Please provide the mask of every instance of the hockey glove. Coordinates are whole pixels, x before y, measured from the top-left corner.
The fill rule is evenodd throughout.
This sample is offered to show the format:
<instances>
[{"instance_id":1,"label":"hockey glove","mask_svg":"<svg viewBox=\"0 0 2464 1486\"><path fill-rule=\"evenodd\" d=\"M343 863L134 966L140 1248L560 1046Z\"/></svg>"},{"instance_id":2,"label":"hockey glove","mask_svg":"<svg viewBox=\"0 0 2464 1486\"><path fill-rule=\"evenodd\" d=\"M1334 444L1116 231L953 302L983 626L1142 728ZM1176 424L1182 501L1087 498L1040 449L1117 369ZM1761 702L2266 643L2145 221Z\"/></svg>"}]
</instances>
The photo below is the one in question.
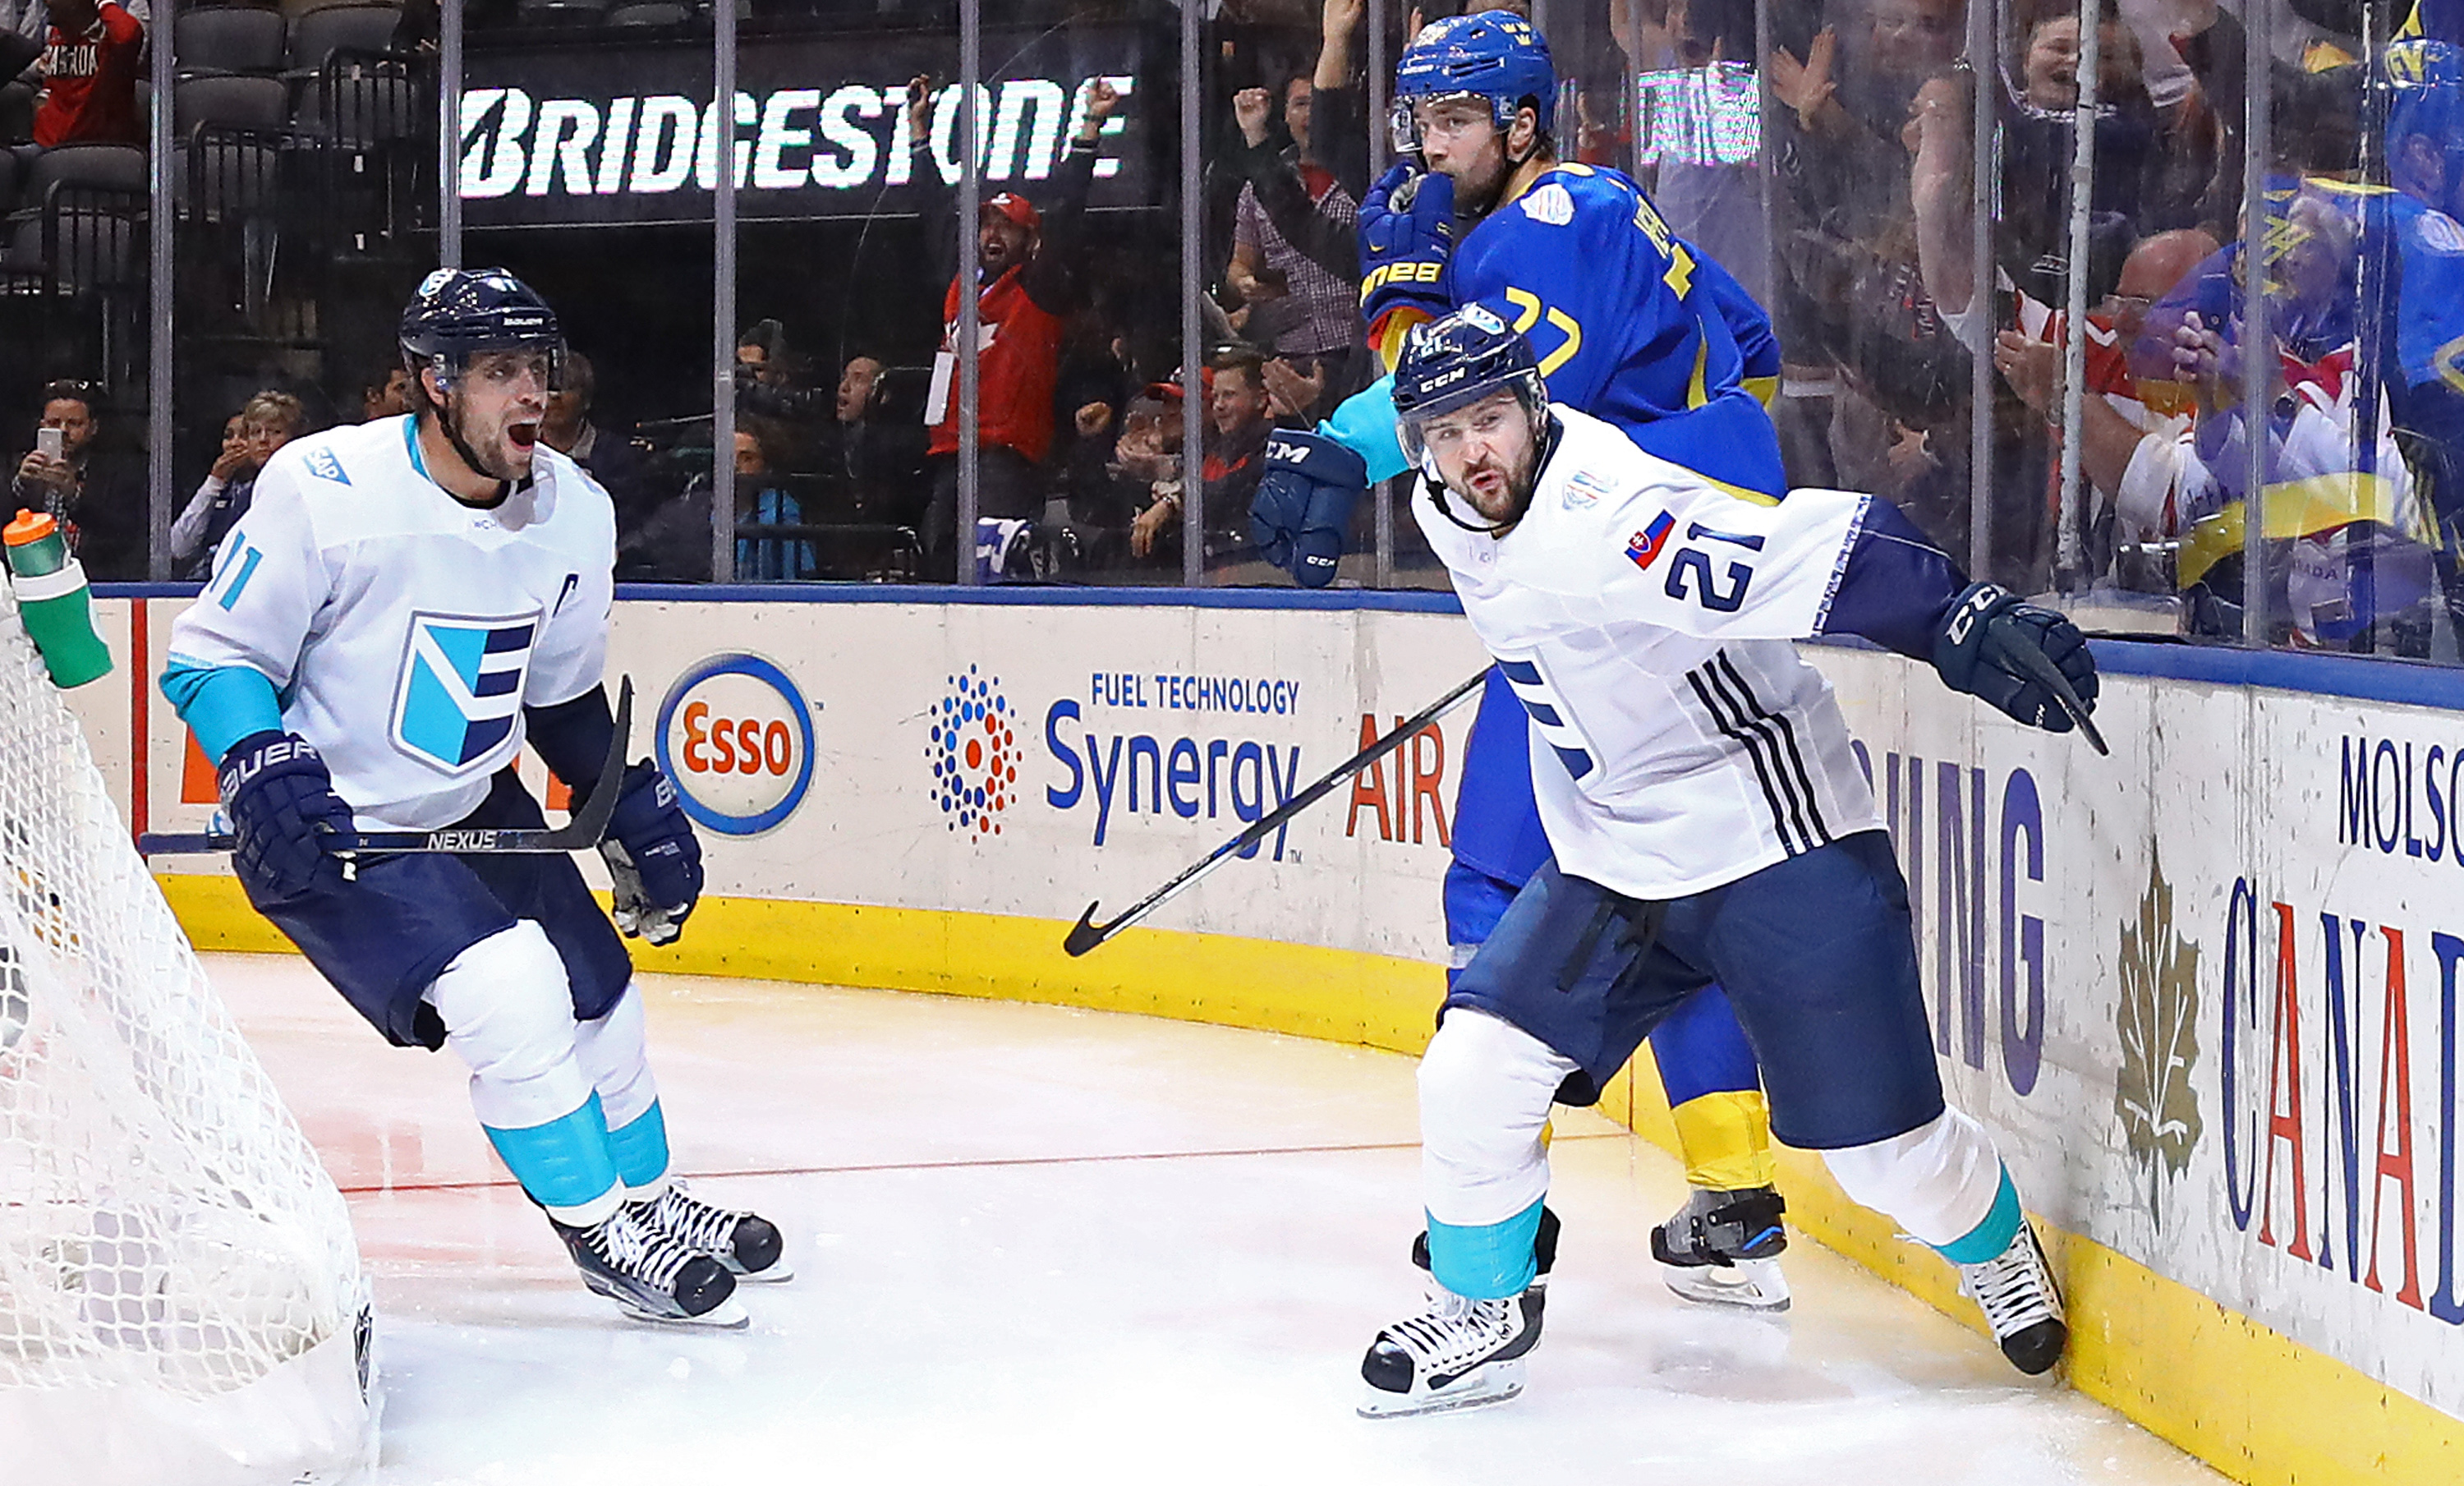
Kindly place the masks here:
<instances>
[{"instance_id":1,"label":"hockey glove","mask_svg":"<svg viewBox=\"0 0 2464 1486\"><path fill-rule=\"evenodd\" d=\"M2100 686L2094 660L2081 631L2057 611L2028 604L1999 586L1981 583L1970 586L1955 602L1936 640L1932 660L1945 682L1955 690L1977 696L2021 722L2057 733L2073 730L2073 702L2082 716L2093 711ZM2066 701L2036 666L2028 665L2024 652L2033 652L2050 664L2074 696Z\"/></svg>"},{"instance_id":2,"label":"hockey glove","mask_svg":"<svg viewBox=\"0 0 2464 1486\"><path fill-rule=\"evenodd\" d=\"M1454 230L1453 178L1398 163L1378 179L1359 207L1357 232L1361 276L1361 311L1374 345L1384 339L1384 320L1401 309L1419 312L1416 318L1437 318L1452 310L1446 275Z\"/></svg>"},{"instance_id":3,"label":"hockey glove","mask_svg":"<svg viewBox=\"0 0 2464 1486\"><path fill-rule=\"evenodd\" d=\"M700 846L677 800L674 785L647 761L627 768L605 839L599 846L613 879L613 919L626 937L645 937L654 945L673 943L696 902L704 882Z\"/></svg>"},{"instance_id":4,"label":"hockey glove","mask_svg":"<svg viewBox=\"0 0 2464 1486\"><path fill-rule=\"evenodd\" d=\"M1337 441L1308 431L1275 430L1265 444L1264 470L1251 506L1252 538L1267 561L1289 572L1302 588L1323 588L1334 577L1353 504L1369 483L1363 456Z\"/></svg>"},{"instance_id":5,"label":"hockey glove","mask_svg":"<svg viewBox=\"0 0 2464 1486\"><path fill-rule=\"evenodd\" d=\"M334 793L328 768L314 746L297 736L266 729L242 739L226 753L218 772L218 791L236 838L232 866L254 901L285 901L342 879L341 865L327 845L337 837L351 839L355 820L349 808Z\"/></svg>"}]
</instances>

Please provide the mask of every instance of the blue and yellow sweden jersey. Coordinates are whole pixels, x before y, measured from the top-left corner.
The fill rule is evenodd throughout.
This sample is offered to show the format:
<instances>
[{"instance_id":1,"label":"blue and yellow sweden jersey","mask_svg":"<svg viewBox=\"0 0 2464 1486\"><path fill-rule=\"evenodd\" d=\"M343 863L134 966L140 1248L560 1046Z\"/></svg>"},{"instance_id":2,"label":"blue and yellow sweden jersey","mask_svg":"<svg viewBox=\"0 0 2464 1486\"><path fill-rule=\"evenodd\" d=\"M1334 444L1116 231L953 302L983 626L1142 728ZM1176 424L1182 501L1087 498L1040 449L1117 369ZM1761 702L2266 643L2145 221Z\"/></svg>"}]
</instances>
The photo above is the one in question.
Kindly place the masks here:
<instances>
[{"instance_id":1,"label":"blue and yellow sweden jersey","mask_svg":"<svg viewBox=\"0 0 2464 1486\"><path fill-rule=\"evenodd\" d=\"M1765 316L1733 281L1678 239L1641 190L1617 171L1561 164L1481 222L1463 240L1450 265L1455 302L1485 304L1529 339L1553 399L1617 425L1649 452L1727 483L1773 496L1786 490L1774 431L1746 379L1776 375L1777 351ZM1771 365L1750 367L1729 321L1760 331L1755 359Z\"/></svg>"}]
</instances>

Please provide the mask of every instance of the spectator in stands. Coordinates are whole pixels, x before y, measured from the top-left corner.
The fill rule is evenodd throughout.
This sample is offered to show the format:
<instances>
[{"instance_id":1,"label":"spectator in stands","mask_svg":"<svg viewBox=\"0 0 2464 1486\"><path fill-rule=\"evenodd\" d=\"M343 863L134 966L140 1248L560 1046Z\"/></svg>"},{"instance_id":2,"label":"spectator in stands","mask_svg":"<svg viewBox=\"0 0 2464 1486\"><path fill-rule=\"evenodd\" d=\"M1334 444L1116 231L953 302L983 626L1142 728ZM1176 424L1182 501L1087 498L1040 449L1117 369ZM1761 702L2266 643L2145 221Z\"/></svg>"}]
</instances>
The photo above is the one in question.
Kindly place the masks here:
<instances>
[{"instance_id":1,"label":"spectator in stands","mask_svg":"<svg viewBox=\"0 0 2464 1486\"><path fill-rule=\"evenodd\" d=\"M1228 281L1254 309L1243 338L1277 356L1340 360L1361 338L1357 293L1356 202L1309 155L1312 96L1309 78L1295 77L1283 89L1285 131L1270 129L1275 99L1265 88L1242 89L1232 100L1242 143L1221 154L1216 167L1241 176Z\"/></svg>"},{"instance_id":2,"label":"spectator in stands","mask_svg":"<svg viewBox=\"0 0 2464 1486\"><path fill-rule=\"evenodd\" d=\"M820 466L827 480L832 513L845 521L910 525L920 519L923 507L926 432L914 420L893 421L887 413L883 361L861 352L847 360L835 392L832 420L823 432Z\"/></svg>"},{"instance_id":3,"label":"spectator in stands","mask_svg":"<svg viewBox=\"0 0 2464 1486\"><path fill-rule=\"evenodd\" d=\"M1054 438L1054 403L1066 319L1081 302L1079 225L1095 166L1099 134L1120 100L1111 84L1099 79L1089 86L1083 122L1052 178L1048 214L1016 192L1000 191L978 208L979 284L974 287L979 385L979 518L1031 519L1041 516L1047 493L1043 466ZM931 434L932 498L922 535L929 574L945 579L955 576L957 550L973 545L956 531L960 410L957 330L964 289L952 273L942 305L945 333L926 410ZM909 147L915 157L913 175L926 200L927 242L955 257L957 202L931 155L931 80L920 76L910 84L907 116Z\"/></svg>"},{"instance_id":4,"label":"spectator in stands","mask_svg":"<svg viewBox=\"0 0 2464 1486\"><path fill-rule=\"evenodd\" d=\"M742 332L737 350L737 405L738 412L768 421L766 447L772 459L780 468L803 471L815 468L819 461L815 452L831 415L836 394L801 385L808 365L791 350L782 322L766 318Z\"/></svg>"},{"instance_id":5,"label":"spectator in stands","mask_svg":"<svg viewBox=\"0 0 2464 1486\"><path fill-rule=\"evenodd\" d=\"M411 412L409 373L397 355L385 363L371 366L358 391L362 423Z\"/></svg>"},{"instance_id":6,"label":"spectator in stands","mask_svg":"<svg viewBox=\"0 0 2464 1486\"><path fill-rule=\"evenodd\" d=\"M540 441L574 459L607 490L622 525L652 499L646 455L628 440L604 429L589 418L595 400L595 368L586 354L569 350L562 359L559 386L550 397L539 435Z\"/></svg>"},{"instance_id":7,"label":"spectator in stands","mask_svg":"<svg viewBox=\"0 0 2464 1486\"><path fill-rule=\"evenodd\" d=\"M252 505L254 477L275 452L305 431L308 416L299 399L283 391L266 390L254 394L228 425L221 453L171 529L168 540L174 578L192 579L205 576L225 536Z\"/></svg>"},{"instance_id":8,"label":"spectator in stands","mask_svg":"<svg viewBox=\"0 0 2464 1486\"><path fill-rule=\"evenodd\" d=\"M11 488L15 506L44 511L57 521L91 579L138 581L146 575L146 498L143 467L104 445L98 389L88 382L59 381L44 387L35 447L20 460ZM61 451L57 458L48 455L39 431L56 431Z\"/></svg>"},{"instance_id":9,"label":"spectator in stands","mask_svg":"<svg viewBox=\"0 0 2464 1486\"><path fill-rule=\"evenodd\" d=\"M1236 544L1238 534L1246 531L1248 508L1263 469L1265 444L1273 425L1261 361L1252 353L1221 358L1208 379L1208 425L1202 462L1202 506L1210 554ZM1158 481L1155 500L1132 524L1132 556L1144 558L1157 553L1159 538L1183 521L1181 480Z\"/></svg>"},{"instance_id":10,"label":"spectator in stands","mask_svg":"<svg viewBox=\"0 0 2464 1486\"><path fill-rule=\"evenodd\" d=\"M140 20L116 0L50 0L50 27L41 62L44 83L34 117L33 141L45 149L72 144L103 143L143 144L144 139L136 105L136 88L142 65L145 31Z\"/></svg>"},{"instance_id":11,"label":"spectator in stands","mask_svg":"<svg viewBox=\"0 0 2464 1486\"><path fill-rule=\"evenodd\" d=\"M805 518L796 496L774 480L772 460L764 439L770 431L766 425L750 419L735 432L736 501L737 505L736 579L742 582L807 580L820 576L813 543L804 538L763 536L763 527L802 524Z\"/></svg>"}]
</instances>

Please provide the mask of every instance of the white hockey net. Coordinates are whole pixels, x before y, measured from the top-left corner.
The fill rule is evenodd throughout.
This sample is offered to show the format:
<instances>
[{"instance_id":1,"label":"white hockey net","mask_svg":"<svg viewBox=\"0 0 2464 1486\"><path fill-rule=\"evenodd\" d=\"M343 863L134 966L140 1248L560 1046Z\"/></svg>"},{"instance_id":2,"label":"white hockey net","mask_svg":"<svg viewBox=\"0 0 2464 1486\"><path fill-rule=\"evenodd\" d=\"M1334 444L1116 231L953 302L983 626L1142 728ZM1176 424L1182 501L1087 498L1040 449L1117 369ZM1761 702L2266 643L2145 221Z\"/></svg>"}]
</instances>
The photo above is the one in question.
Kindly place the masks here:
<instances>
[{"instance_id":1,"label":"white hockey net","mask_svg":"<svg viewBox=\"0 0 2464 1486\"><path fill-rule=\"evenodd\" d=\"M328 1375L341 1356L364 1389L364 1291L346 1205L221 1003L130 839L73 720L0 586L0 1453L21 1461L47 1456L46 1442L10 1437L66 1415L73 1401L120 1414L119 1429L137 1415L165 1418L211 1413L214 1400L246 1393L245 1415L292 1385L277 1371L321 1347ZM281 1479L319 1479L327 1474L295 1457ZM348 1418L312 1426L307 1432L350 1435ZM331 1376L315 1390L333 1413Z\"/></svg>"}]
</instances>

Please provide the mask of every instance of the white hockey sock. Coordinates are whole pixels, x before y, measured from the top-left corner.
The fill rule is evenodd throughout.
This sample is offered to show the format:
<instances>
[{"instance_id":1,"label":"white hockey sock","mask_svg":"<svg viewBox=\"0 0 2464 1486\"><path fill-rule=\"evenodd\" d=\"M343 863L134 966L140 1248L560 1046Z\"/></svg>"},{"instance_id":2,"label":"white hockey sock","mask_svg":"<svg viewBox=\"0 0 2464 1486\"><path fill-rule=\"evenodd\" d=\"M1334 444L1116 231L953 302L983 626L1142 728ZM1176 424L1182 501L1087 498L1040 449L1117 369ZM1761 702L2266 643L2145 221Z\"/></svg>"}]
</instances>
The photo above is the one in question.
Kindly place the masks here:
<instances>
[{"instance_id":1,"label":"white hockey sock","mask_svg":"<svg viewBox=\"0 0 2464 1486\"><path fill-rule=\"evenodd\" d=\"M1498 1224L1529 1210L1547 1191L1548 1168L1543 1134L1556 1089L1576 1065L1521 1029L1483 1012L1460 1007L1449 1009L1419 1063L1418 1077L1423 1148L1424 1200L1429 1216L1440 1223L1467 1228Z\"/></svg>"},{"instance_id":2,"label":"white hockey sock","mask_svg":"<svg viewBox=\"0 0 2464 1486\"><path fill-rule=\"evenodd\" d=\"M1907 1233L1940 1250L1974 1232L1992 1211L2004 1182L2002 1164L1989 1136L1975 1120L1947 1106L1934 1120L1902 1135L1864 1145L1823 1152L1825 1163L1851 1199L1892 1217Z\"/></svg>"}]
</instances>

